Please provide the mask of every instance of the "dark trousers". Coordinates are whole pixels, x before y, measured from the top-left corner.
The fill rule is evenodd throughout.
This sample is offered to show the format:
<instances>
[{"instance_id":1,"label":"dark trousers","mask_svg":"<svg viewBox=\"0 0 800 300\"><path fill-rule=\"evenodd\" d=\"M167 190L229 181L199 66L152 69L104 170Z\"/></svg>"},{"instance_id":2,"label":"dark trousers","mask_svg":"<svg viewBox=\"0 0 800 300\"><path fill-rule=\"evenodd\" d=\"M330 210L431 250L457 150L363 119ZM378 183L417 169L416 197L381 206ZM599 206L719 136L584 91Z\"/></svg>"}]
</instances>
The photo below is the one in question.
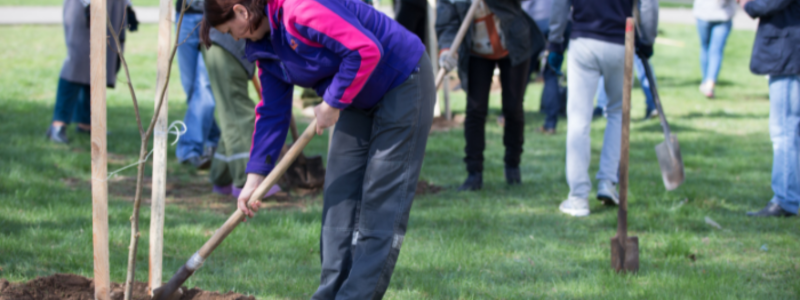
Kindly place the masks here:
<instances>
[{"instance_id":1,"label":"dark trousers","mask_svg":"<svg viewBox=\"0 0 800 300\"><path fill-rule=\"evenodd\" d=\"M90 124L91 120L90 109L91 105L90 100L90 86L85 84L75 83L59 78L56 97L56 101L53 116L53 121L60 121L69 124L73 122L81 124Z\"/></svg>"},{"instance_id":2,"label":"dark trousers","mask_svg":"<svg viewBox=\"0 0 800 300\"><path fill-rule=\"evenodd\" d=\"M406 231L410 211L423 160L428 134L431 128L435 91L433 73L430 60L425 54L419 63L420 71L412 75L401 85L388 92L374 109L367 111L350 108L343 110L336 125L329 150L327 170L325 181L320 251L322 268L320 286L312 298L316 300L369 299L381 299L385 293L392 275Z\"/></svg>"},{"instance_id":3,"label":"dark trousers","mask_svg":"<svg viewBox=\"0 0 800 300\"><path fill-rule=\"evenodd\" d=\"M566 97L567 89L559 84L559 77L550 65L546 64L543 75L544 81L544 86L541 97L542 109L545 115L544 129L554 129L556 128L559 116L565 113L566 105Z\"/></svg>"},{"instance_id":4,"label":"dark trousers","mask_svg":"<svg viewBox=\"0 0 800 300\"><path fill-rule=\"evenodd\" d=\"M465 122L466 156L464 160L470 173L482 172L484 158L483 153L485 149L485 127L488 110L489 96L495 66L499 66L502 91L502 112L505 119L503 142L506 149L504 161L507 167L518 167L520 163L520 157L523 150L524 136L524 118L523 101L527 80L529 61L521 62L513 67L508 57L498 60L492 60L471 56L469 60L466 118Z\"/></svg>"},{"instance_id":5,"label":"dark trousers","mask_svg":"<svg viewBox=\"0 0 800 300\"><path fill-rule=\"evenodd\" d=\"M423 43L426 43L425 37L426 33L426 28L427 2L418 0L397 0L396 11L396 21L413 33L418 36Z\"/></svg>"}]
</instances>

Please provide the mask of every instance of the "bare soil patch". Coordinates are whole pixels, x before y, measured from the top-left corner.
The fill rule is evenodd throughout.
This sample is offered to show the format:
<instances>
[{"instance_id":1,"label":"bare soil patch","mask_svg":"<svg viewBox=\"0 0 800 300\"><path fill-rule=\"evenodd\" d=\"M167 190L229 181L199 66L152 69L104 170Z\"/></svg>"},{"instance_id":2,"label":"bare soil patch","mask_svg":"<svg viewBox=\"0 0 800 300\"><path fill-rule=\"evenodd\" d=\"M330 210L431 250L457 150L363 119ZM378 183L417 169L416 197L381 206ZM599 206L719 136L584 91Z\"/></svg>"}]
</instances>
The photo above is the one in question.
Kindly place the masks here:
<instances>
[{"instance_id":1,"label":"bare soil patch","mask_svg":"<svg viewBox=\"0 0 800 300\"><path fill-rule=\"evenodd\" d=\"M432 184L425 180L419 180L417 184L415 195L418 196L433 194L436 194L440 192L445 189L443 187Z\"/></svg>"},{"instance_id":2,"label":"bare soil patch","mask_svg":"<svg viewBox=\"0 0 800 300\"><path fill-rule=\"evenodd\" d=\"M55 274L50 276L37 278L28 282L18 283L10 283L4 279L0 279L0 300L94 300L94 283L92 279L72 274ZM183 289L181 300L255 300L255 297L230 292L223 294L204 291L196 288L187 290ZM133 288L132 300L150 300L146 283L136 282ZM123 300L123 284L112 283L110 297L114 300Z\"/></svg>"}]
</instances>

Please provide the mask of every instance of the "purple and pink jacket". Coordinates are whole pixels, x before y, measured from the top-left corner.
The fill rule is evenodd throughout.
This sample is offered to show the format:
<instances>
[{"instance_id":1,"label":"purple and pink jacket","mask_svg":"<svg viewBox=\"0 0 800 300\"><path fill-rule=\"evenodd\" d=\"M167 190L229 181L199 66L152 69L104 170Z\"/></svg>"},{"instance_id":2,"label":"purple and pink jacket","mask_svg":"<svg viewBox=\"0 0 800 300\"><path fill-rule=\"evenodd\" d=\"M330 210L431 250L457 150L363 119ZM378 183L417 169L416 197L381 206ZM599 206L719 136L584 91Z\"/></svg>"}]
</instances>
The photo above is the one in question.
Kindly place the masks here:
<instances>
[{"instance_id":1,"label":"purple and pink jacket","mask_svg":"<svg viewBox=\"0 0 800 300\"><path fill-rule=\"evenodd\" d=\"M424 46L418 37L387 16L359 0L271 0L265 9L271 29L270 36L254 42L248 40L246 50L248 60L257 62L262 88L262 100L256 107L256 121L247 173L268 174L275 165L285 141L291 117L293 86L312 87L330 106L341 109L351 106L365 110L375 107L387 92L403 83L415 69L424 52Z\"/></svg>"}]
</instances>

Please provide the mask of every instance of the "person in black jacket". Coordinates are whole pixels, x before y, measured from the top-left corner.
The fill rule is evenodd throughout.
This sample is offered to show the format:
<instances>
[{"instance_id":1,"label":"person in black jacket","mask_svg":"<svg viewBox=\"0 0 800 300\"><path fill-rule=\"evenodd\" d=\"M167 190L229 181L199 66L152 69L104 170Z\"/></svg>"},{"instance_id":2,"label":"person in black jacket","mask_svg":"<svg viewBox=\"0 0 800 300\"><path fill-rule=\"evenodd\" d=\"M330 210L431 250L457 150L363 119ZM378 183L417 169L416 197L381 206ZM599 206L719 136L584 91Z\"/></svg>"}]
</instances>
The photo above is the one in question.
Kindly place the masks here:
<instances>
[{"instance_id":1,"label":"person in black jacket","mask_svg":"<svg viewBox=\"0 0 800 300\"><path fill-rule=\"evenodd\" d=\"M540 52L544 47L544 38L533 20L523 11L519 0L496 0L481 2L472 20L466 20L472 23L457 53L450 51L451 45L462 23L471 4L470 0L439 0L437 6L436 32L439 38L440 56L440 66L449 71L457 67L462 87L467 93L467 102L465 126L466 154L465 160L469 176L459 190L478 190L482 188L483 154L485 147L485 126L488 109L489 92L495 67L499 66L502 90L502 114L505 118L503 142L506 148L505 159L505 176L508 184L521 184L521 178L519 166L524 138L524 122L523 99L527 83L529 62L534 53Z\"/></svg>"},{"instance_id":2,"label":"person in black jacket","mask_svg":"<svg viewBox=\"0 0 800 300\"><path fill-rule=\"evenodd\" d=\"M771 185L774 193L772 198L765 208L757 212L751 212L746 215L761 217L797 216L800 200L800 0L738 0L742 7L749 16L760 19L751 57L750 69L754 74L769 75L770 118L769 123L770 135L773 145L773 164Z\"/></svg>"}]
</instances>

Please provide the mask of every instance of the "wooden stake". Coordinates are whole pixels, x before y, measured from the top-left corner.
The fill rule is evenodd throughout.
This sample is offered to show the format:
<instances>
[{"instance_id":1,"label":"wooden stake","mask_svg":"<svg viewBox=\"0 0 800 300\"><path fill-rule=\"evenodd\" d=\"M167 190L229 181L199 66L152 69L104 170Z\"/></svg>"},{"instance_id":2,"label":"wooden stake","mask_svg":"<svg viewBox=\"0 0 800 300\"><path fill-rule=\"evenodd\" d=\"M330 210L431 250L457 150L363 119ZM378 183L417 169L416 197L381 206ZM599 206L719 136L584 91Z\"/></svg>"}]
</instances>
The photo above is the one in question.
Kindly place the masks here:
<instances>
[{"instance_id":1,"label":"wooden stake","mask_svg":"<svg viewBox=\"0 0 800 300\"><path fill-rule=\"evenodd\" d=\"M152 180L151 212L148 286L151 292L162 285L162 261L165 206L167 172L167 152L168 100L166 93L155 127L153 138L154 153ZM157 90L165 89L169 65L171 33L172 24L170 20L172 13L172 0L160 0L159 25L157 60ZM157 98L153 101L157 104L162 101Z\"/></svg>"},{"instance_id":2,"label":"wooden stake","mask_svg":"<svg viewBox=\"0 0 800 300\"><path fill-rule=\"evenodd\" d=\"M93 228L94 273L95 299L100 300L110 300L110 290L108 224L107 156L106 125L106 87L107 81L106 66L107 45L106 40L107 28L106 30L107 17L106 0L91 0L90 15L90 75L91 97L91 139Z\"/></svg>"}]
</instances>

